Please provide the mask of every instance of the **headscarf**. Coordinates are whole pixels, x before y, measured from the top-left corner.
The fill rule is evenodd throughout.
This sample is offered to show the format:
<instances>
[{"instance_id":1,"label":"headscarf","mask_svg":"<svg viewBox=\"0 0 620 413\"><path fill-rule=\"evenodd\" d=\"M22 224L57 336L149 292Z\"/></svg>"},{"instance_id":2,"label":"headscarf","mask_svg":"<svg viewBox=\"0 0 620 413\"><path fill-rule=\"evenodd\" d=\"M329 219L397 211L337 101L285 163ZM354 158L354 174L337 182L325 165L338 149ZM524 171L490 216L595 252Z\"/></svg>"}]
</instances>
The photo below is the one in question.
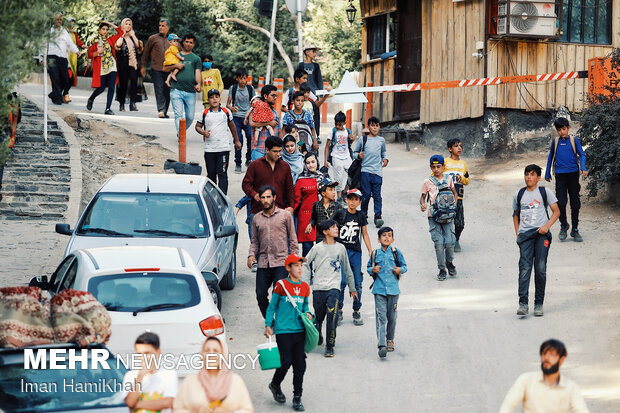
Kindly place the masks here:
<instances>
[{"instance_id":1,"label":"headscarf","mask_svg":"<svg viewBox=\"0 0 620 413\"><path fill-rule=\"evenodd\" d=\"M225 363L221 363L219 359L220 368L217 374L210 374L207 370L207 361L205 360L204 368L198 372L198 379L204 390L208 401L209 401L209 408L217 407L227 397L230 392L233 374L227 367ZM221 354L224 359L228 359L228 349L224 340L220 336L208 337L203 345L204 346L208 340L216 339L221 347Z\"/></svg>"},{"instance_id":2,"label":"headscarf","mask_svg":"<svg viewBox=\"0 0 620 413\"><path fill-rule=\"evenodd\" d=\"M285 148L282 152L282 159L288 163L290 167L293 179L293 184L295 184L299 176L303 171L305 167L304 159L304 155L300 153L297 143L295 139L292 135L289 135L284 138L284 145L285 147L287 142L294 142L295 151L291 154Z\"/></svg>"},{"instance_id":3,"label":"headscarf","mask_svg":"<svg viewBox=\"0 0 620 413\"><path fill-rule=\"evenodd\" d=\"M318 169L318 158L315 153L308 153L304 158L304 166L303 171L299 176L299 178L314 178L317 180L317 184L321 182L324 178L324 174L319 171L317 168L317 170L313 172L309 171L306 165L305 166L305 161L306 157L310 156L310 154L316 158L317 158L317 167Z\"/></svg>"},{"instance_id":4,"label":"headscarf","mask_svg":"<svg viewBox=\"0 0 620 413\"><path fill-rule=\"evenodd\" d=\"M129 63L128 61L129 66L137 70L138 66L136 50L136 46L134 43L133 39L131 39L132 41L131 42L125 41L125 44L128 50ZM129 18L124 18L121 22L120 27L122 28L125 22L128 21L132 22L133 21Z\"/></svg>"}]
</instances>

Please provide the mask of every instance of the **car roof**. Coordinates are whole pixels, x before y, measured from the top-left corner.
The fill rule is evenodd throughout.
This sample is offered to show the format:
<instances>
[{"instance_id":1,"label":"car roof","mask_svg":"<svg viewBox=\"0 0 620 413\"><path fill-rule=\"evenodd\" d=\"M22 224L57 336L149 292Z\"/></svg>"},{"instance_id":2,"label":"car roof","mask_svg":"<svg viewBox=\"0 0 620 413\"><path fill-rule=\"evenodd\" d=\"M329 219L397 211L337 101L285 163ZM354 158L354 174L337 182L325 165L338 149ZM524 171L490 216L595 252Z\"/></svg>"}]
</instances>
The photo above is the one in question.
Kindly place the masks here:
<instances>
[{"instance_id":1,"label":"car roof","mask_svg":"<svg viewBox=\"0 0 620 413\"><path fill-rule=\"evenodd\" d=\"M149 192L156 193L180 193L195 194L199 192L204 177L197 175L156 174L126 174L118 174L113 176L100 188L99 192L147 192L147 182Z\"/></svg>"},{"instance_id":2,"label":"car roof","mask_svg":"<svg viewBox=\"0 0 620 413\"><path fill-rule=\"evenodd\" d=\"M118 246L114 247L103 247L78 250L89 258L85 259L90 262L96 270L103 270L123 268L123 269L152 268L178 269L185 271L191 271L191 257L188 252L181 248L154 246Z\"/></svg>"}]
</instances>

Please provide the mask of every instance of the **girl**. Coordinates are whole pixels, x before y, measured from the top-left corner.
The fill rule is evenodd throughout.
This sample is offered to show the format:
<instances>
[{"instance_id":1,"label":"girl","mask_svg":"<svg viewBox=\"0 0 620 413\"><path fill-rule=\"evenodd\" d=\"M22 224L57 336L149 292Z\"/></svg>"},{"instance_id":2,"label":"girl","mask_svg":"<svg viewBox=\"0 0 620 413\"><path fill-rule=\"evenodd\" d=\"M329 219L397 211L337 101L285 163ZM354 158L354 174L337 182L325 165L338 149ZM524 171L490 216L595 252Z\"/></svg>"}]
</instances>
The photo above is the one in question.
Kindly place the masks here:
<instances>
[{"instance_id":1,"label":"girl","mask_svg":"<svg viewBox=\"0 0 620 413\"><path fill-rule=\"evenodd\" d=\"M296 183L299 176L303 171L304 167L304 156L299 152L297 144L295 138L291 135L289 135L284 138L284 149L282 153L282 159L286 161L289 164L291 171L294 185Z\"/></svg>"},{"instance_id":2,"label":"girl","mask_svg":"<svg viewBox=\"0 0 620 413\"><path fill-rule=\"evenodd\" d=\"M123 33L122 29L106 21L102 21L99 25L99 31L98 36L94 38L88 52L88 57L93 60L93 68L92 87L96 88L88 99L87 104L87 110L92 110L94 99L108 88L105 115L114 115L111 106L114 96L114 91L117 78L117 69L115 48L114 46ZM117 34L108 38L110 26L117 30Z\"/></svg>"},{"instance_id":3,"label":"girl","mask_svg":"<svg viewBox=\"0 0 620 413\"><path fill-rule=\"evenodd\" d=\"M138 40L133 29L132 19L126 18L122 20L120 27L124 34L116 40L115 47L117 59L118 79L118 84L117 99L119 102L119 108L121 112L125 112L125 102L129 84L130 106L129 104L130 111L137 111L136 103L137 99L138 69L139 56L142 52L143 48L142 42Z\"/></svg>"},{"instance_id":4,"label":"girl","mask_svg":"<svg viewBox=\"0 0 620 413\"><path fill-rule=\"evenodd\" d=\"M318 161L315 153L309 151L304 160L305 166L304 170L298 178L295 187L296 200L295 205L295 213L298 220L297 235L298 241L302 243L302 255L305 256L312 247L316 238L316 232L314 228L308 235L304 231L309 224L312 211L313 204L319 200L318 191L318 183L323 181L325 175L318 171Z\"/></svg>"}]
</instances>

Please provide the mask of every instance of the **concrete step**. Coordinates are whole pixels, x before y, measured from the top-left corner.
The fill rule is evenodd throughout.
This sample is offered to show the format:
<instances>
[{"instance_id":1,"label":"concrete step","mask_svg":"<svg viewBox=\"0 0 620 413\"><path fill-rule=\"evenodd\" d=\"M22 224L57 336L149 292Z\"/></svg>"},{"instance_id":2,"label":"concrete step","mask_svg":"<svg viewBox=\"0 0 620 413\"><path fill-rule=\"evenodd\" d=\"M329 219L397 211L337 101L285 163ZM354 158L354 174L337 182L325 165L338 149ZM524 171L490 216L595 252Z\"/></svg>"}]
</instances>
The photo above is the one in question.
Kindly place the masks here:
<instances>
[{"instance_id":1,"label":"concrete step","mask_svg":"<svg viewBox=\"0 0 620 413\"><path fill-rule=\"evenodd\" d=\"M44 182L40 181L28 182L29 181L11 182L3 182L2 189L2 193L19 192L42 193L60 194L58 193L69 193L70 187L68 183Z\"/></svg>"},{"instance_id":2,"label":"concrete step","mask_svg":"<svg viewBox=\"0 0 620 413\"><path fill-rule=\"evenodd\" d=\"M3 189L3 202L6 201L7 203L16 202L24 202L33 203L44 202L61 203L68 202L69 198L68 193L64 194L40 192L27 192L5 191Z\"/></svg>"}]
</instances>

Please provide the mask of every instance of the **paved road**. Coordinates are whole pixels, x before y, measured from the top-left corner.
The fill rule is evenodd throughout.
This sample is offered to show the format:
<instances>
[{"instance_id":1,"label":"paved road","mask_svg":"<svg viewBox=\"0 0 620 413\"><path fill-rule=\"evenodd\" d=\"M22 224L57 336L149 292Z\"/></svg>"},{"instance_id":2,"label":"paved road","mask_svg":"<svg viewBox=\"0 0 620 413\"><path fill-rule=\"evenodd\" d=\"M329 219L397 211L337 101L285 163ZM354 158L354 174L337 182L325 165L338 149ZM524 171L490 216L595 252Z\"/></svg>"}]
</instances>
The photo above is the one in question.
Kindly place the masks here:
<instances>
[{"instance_id":1,"label":"paved road","mask_svg":"<svg viewBox=\"0 0 620 413\"><path fill-rule=\"evenodd\" d=\"M457 277L441 283L435 280L435 259L425 217L417 208L419 186L429 172L426 151L405 152L402 146L391 143L388 147L389 167L385 170L384 191L384 216L386 224L394 227L397 245L404 253L410 271L402 278L395 351L384 362L377 358L374 327L374 305L365 282L362 311L366 324L360 328L352 324L349 298L345 304L345 323L339 327L335 359L325 359L320 348L308 355L303 398L307 411L367 412L371 411L418 412L496 412L506 392L520 373L539 369L538 346L546 339L553 337L563 340L568 345L568 358L561 372L579 383L591 412L615 412L620 402L620 318L619 314L620 280L620 239L612 234L618 234L618 213L608 212L605 206L585 202L581 230L586 241L582 244L554 240L549 257L547 292L544 318L517 318L517 268L518 252L512 227L511 202L513 192L523 185L522 169L532 159L521 159L495 165L480 160L473 169L472 182L466 190L466 228L462 237L463 252L456 255ZM255 353L256 345L262 342L263 322L254 299L254 276L244 265L248 242L242 213L237 222L242 230L238 252L238 283L235 290L223 293L223 311L230 339L230 351L237 353ZM256 411L289 411L292 394L291 372L282 387L289 401L285 406L276 405L267 389L272 372L244 370L240 372L248 385ZM149 104L140 106L140 118L132 119L129 114L109 118L111 122L118 122L128 129L140 126L147 133L169 123L145 116ZM231 173L230 196L234 202L242 195L240 185L242 176ZM170 130L159 133L162 143L169 146ZM369 226L373 246L377 246L375 227ZM199 146L189 159L201 159ZM81 103L79 93L73 93L75 102ZM556 236L559 229L557 224L552 233ZM539 154L534 161L543 162Z\"/></svg>"}]
</instances>

